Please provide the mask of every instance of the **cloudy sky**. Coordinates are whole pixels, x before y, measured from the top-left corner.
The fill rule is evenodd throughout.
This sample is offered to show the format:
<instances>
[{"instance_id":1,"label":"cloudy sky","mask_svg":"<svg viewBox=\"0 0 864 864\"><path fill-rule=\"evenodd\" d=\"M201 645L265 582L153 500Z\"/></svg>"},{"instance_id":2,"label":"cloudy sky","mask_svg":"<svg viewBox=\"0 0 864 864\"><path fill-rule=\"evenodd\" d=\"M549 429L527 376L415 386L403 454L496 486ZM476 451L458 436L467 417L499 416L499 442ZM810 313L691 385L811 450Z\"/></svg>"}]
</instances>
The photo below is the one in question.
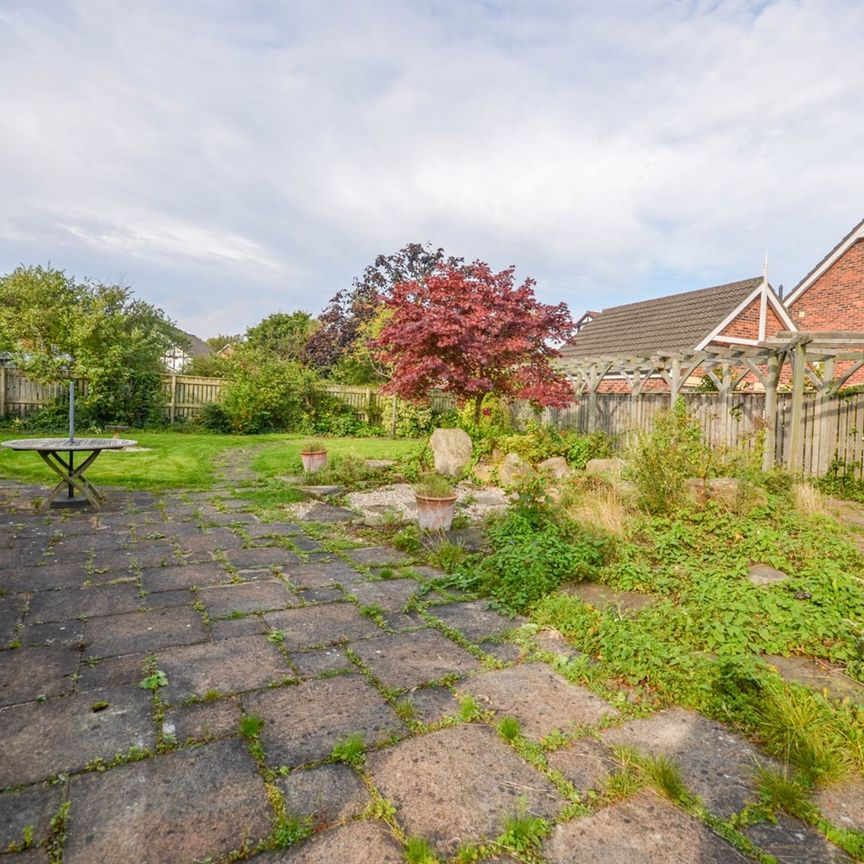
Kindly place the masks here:
<instances>
[{"instance_id":1,"label":"cloudy sky","mask_svg":"<svg viewBox=\"0 0 864 864\"><path fill-rule=\"evenodd\" d=\"M409 2L57 2L0 0L0 274L22 263L48 263L81 277L124 283L201 337L240 330L276 310L316 312L376 256L417 240L535 277L544 300L568 302L573 313L759 274L767 248L772 282L791 288L864 214L864 50L864 2L803 2Z\"/></svg>"}]
</instances>

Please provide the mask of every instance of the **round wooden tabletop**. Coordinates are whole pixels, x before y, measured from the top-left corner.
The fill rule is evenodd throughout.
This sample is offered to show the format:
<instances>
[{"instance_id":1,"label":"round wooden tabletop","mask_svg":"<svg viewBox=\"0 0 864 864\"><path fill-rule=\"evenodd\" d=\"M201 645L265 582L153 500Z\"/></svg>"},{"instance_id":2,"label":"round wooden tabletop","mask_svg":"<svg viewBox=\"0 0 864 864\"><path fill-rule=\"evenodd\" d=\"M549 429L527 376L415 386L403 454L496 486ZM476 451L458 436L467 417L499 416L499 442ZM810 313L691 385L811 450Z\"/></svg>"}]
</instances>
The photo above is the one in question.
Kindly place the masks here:
<instances>
[{"instance_id":1,"label":"round wooden tabletop","mask_svg":"<svg viewBox=\"0 0 864 864\"><path fill-rule=\"evenodd\" d=\"M2 446L18 451L51 451L70 452L121 449L138 445L136 441L128 439L110 438L76 438L71 441L67 438L30 438L28 439L18 439L1 442Z\"/></svg>"}]
</instances>

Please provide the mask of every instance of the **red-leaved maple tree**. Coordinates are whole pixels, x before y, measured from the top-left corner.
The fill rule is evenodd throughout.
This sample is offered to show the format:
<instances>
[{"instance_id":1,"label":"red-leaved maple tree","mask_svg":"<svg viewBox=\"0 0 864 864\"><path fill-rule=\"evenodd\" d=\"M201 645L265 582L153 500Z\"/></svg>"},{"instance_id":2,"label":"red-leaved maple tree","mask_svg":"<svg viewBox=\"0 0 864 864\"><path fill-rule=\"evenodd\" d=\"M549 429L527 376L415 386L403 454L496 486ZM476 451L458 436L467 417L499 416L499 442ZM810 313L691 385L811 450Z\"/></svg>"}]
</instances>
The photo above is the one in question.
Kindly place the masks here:
<instances>
[{"instance_id":1,"label":"red-leaved maple tree","mask_svg":"<svg viewBox=\"0 0 864 864\"><path fill-rule=\"evenodd\" d=\"M515 288L513 267L494 274L486 264L479 261L467 266L440 265L423 280L398 283L384 301L391 313L375 343L381 359L392 366L392 377L383 390L413 401L424 399L432 388L454 395L460 402L473 401L475 423L479 423L483 401L488 394L526 399L541 405L564 406L573 399L572 387L551 363L559 354L553 343L565 342L575 329L566 304L550 305L539 303L534 294L534 280L528 279Z\"/></svg>"}]
</instances>

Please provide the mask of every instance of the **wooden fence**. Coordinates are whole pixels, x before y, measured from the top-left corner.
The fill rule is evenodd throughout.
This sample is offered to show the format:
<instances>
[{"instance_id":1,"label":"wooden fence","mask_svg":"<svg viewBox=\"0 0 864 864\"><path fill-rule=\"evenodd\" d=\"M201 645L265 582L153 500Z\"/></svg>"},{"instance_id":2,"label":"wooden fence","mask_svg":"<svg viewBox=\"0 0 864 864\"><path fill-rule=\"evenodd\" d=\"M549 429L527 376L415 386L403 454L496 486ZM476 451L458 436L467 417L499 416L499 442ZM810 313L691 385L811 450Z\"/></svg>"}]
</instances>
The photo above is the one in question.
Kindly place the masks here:
<instances>
[{"instance_id":1,"label":"wooden fence","mask_svg":"<svg viewBox=\"0 0 864 864\"><path fill-rule=\"evenodd\" d=\"M823 474L835 460L856 476L864 475L864 394L822 400L815 392L804 395L803 414L803 432L798 453L791 459L790 417L792 400L791 394L779 394L775 426L775 464L792 466L809 475ZM754 451L760 444L758 433L764 428L765 396L761 393L743 392L732 395L729 412L725 416L717 393L682 393L690 415L698 420L706 440L714 446L739 447ZM622 437L636 429L649 430L659 412L669 408L669 395L665 393L642 393L636 400L628 394L597 393L597 428L614 437ZM223 379L166 374L162 380L169 422L195 418L209 402L217 402L226 383ZM66 394L66 383L45 385L32 382L18 370L0 366L0 417L22 417ZM581 399L564 409L545 409L537 415L527 403L516 402L513 406L513 417L518 427L531 418L558 427L586 432L589 428L588 399ZM377 388L328 385L326 391L347 402L366 422L381 423L386 402L394 398L377 393ZM431 400L433 410L444 411L454 407L454 399L442 393L432 393ZM78 394L86 395L88 382L76 381Z\"/></svg>"},{"instance_id":2,"label":"wooden fence","mask_svg":"<svg viewBox=\"0 0 864 864\"><path fill-rule=\"evenodd\" d=\"M803 407L803 430L800 447L793 460L791 453L790 418L792 407L792 394L778 394L778 407L775 424L775 464L789 466L808 475L824 474L835 461L844 466L847 473L860 477L864 474L864 393L822 402L816 393L805 393ZM733 394L728 415L723 417L721 397L715 393L681 393L689 414L699 422L705 440L715 447L741 448L752 452L761 447L760 433L764 427L765 393L743 392ZM669 409L669 393L642 393L637 399L628 394L600 393L596 394L598 419L596 428L617 439L638 430L649 431L658 413ZM563 409L545 409L538 414L526 403L515 403L513 412L514 420L521 427L531 418L558 428L589 431L588 400L583 399Z\"/></svg>"}]
</instances>

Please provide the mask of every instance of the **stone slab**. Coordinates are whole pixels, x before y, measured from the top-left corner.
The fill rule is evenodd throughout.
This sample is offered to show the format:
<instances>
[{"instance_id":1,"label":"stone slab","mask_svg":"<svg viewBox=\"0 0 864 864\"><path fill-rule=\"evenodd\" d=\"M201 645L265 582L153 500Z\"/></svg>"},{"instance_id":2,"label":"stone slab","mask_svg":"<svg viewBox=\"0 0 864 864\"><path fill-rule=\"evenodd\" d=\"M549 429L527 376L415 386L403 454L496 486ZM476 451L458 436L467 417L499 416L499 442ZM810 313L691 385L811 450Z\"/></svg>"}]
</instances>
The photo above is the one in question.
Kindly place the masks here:
<instances>
[{"instance_id":1,"label":"stone slab","mask_svg":"<svg viewBox=\"0 0 864 864\"><path fill-rule=\"evenodd\" d=\"M402 864L405 860L401 846L382 822L359 821L326 831L280 854L262 856L251 859L250 864Z\"/></svg>"},{"instance_id":2,"label":"stone slab","mask_svg":"<svg viewBox=\"0 0 864 864\"><path fill-rule=\"evenodd\" d=\"M821 790L814 796L814 801L826 819L833 824L839 827L864 832L864 778L856 775L848 779Z\"/></svg>"},{"instance_id":3,"label":"stone slab","mask_svg":"<svg viewBox=\"0 0 864 864\"><path fill-rule=\"evenodd\" d=\"M137 686L146 674L145 670L149 654L144 653L136 653L82 662L79 668L80 677L77 687L77 691L82 691L112 687L125 684L133 684Z\"/></svg>"},{"instance_id":4,"label":"stone slab","mask_svg":"<svg viewBox=\"0 0 864 864\"><path fill-rule=\"evenodd\" d=\"M415 632L395 634L356 643L352 648L376 678L387 688L400 690L414 687L449 676L462 677L480 668L479 661L462 648L435 630L430 629Z\"/></svg>"},{"instance_id":5,"label":"stone slab","mask_svg":"<svg viewBox=\"0 0 864 864\"><path fill-rule=\"evenodd\" d=\"M80 651L85 645L86 620L73 620L69 621L41 624L32 624L19 630L17 634L17 638L22 647L47 646L62 646L72 651Z\"/></svg>"},{"instance_id":6,"label":"stone slab","mask_svg":"<svg viewBox=\"0 0 864 864\"><path fill-rule=\"evenodd\" d=\"M296 554L287 549L279 547L259 547L228 551L227 558L231 565L239 570L246 569L267 569L273 567L285 569L299 562Z\"/></svg>"},{"instance_id":7,"label":"stone slab","mask_svg":"<svg viewBox=\"0 0 864 864\"><path fill-rule=\"evenodd\" d=\"M507 819L519 811L520 799L524 799L530 813L549 818L555 815L564 803L554 786L530 765L525 762L490 729L479 725L460 725L405 740L388 749L371 754L367 760L374 784L397 808L397 817L409 835L425 837L441 854L452 854L462 843L488 840L501 834Z\"/></svg>"},{"instance_id":8,"label":"stone slab","mask_svg":"<svg viewBox=\"0 0 864 864\"><path fill-rule=\"evenodd\" d=\"M33 786L20 791L0 795L0 855L7 850L11 844L23 845L24 831L29 826L33 832L33 843L38 845L45 839L48 833L51 819L56 812L61 801L61 789L57 786ZM11 864L17 864L18 858L10 859Z\"/></svg>"},{"instance_id":9,"label":"stone slab","mask_svg":"<svg viewBox=\"0 0 864 864\"><path fill-rule=\"evenodd\" d=\"M303 652L291 653L290 659L302 678L311 678L346 670L354 671L355 668L342 649L332 647Z\"/></svg>"},{"instance_id":10,"label":"stone slab","mask_svg":"<svg viewBox=\"0 0 864 864\"><path fill-rule=\"evenodd\" d=\"M585 688L571 684L543 663L530 663L506 669L487 672L461 684L458 690L473 695L481 706L492 709L498 716L509 715L518 718L523 734L536 738L544 737L555 730L570 731L575 727L596 724L605 718L618 716L618 710Z\"/></svg>"},{"instance_id":11,"label":"stone slab","mask_svg":"<svg viewBox=\"0 0 864 864\"><path fill-rule=\"evenodd\" d=\"M120 614L136 611L142 604L136 585L131 583L125 583L89 588L38 592L31 597L27 622L57 622L75 619L81 617L91 617Z\"/></svg>"},{"instance_id":12,"label":"stone slab","mask_svg":"<svg viewBox=\"0 0 864 864\"><path fill-rule=\"evenodd\" d=\"M213 692L227 694L256 689L295 677L279 650L262 636L253 635L215 642L169 648L158 652L157 665L168 677L168 685L160 690L161 697L174 704L190 697L200 697Z\"/></svg>"},{"instance_id":13,"label":"stone slab","mask_svg":"<svg viewBox=\"0 0 864 864\"><path fill-rule=\"evenodd\" d=\"M149 611L185 605L193 605L195 598L189 589L177 589L172 590L148 594L140 600L141 608L142 611Z\"/></svg>"},{"instance_id":14,"label":"stone slab","mask_svg":"<svg viewBox=\"0 0 864 864\"><path fill-rule=\"evenodd\" d=\"M270 811L264 785L254 762L240 741L225 741L165 754L148 760L118 767L104 774L93 774L73 779L70 790L71 815L64 855L64 864L90 864L99 860L117 864L170 864L226 856L247 842L256 843L271 831Z\"/></svg>"},{"instance_id":15,"label":"stone slab","mask_svg":"<svg viewBox=\"0 0 864 864\"><path fill-rule=\"evenodd\" d=\"M138 652L152 653L162 648L205 641L207 637L200 615L190 607L177 607L150 612L138 612L101 618L98 627L94 627L88 635L89 642L87 652L91 656L105 657Z\"/></svg>"},{"instance_id":16,"label":"stone slab","mask_svg":"<svg viewBox=\"0 0 864 864\"><path fill-rule=\"evenodd\" d=\"M344 553L353 563L367 567L392 565L396 566L407 563L411 560L406 554L390 547L362 547L348 550Z\"/></svg>"},{"instance_id":17,"label":"stone slab","mask_svg":"<svg viewBox=\"0 0 864 864\"><path fill-rule=\"evenodd\" d=\"M73 676L77 670L79 662L79 653L64 645L26 648L0 652L0 706L29 701L38 697L56 696L71 691L74 686Z\"/></svg>"},{"instance_id":18,"label":"stone slab","mask_svg":"<svg viewBox=\"0 0 864 864\"><path fill-rule=\"evenodd\" d=\"M308 509L301 518L301 521L327 523L345 523L354 521L358 519L357 514L346 508L339 507L324 503L317 503Z\"/></svg>"},{"instance_id":19,"label":"stone slab","mask_svg":"<svg viewBox=\"0 0 864 864\"><path fill-rule=\"evenodd\" d=\"M231 584L199 589L198 595L211 618L223 617L235 612L260 612L282 609L296 604L296 599L289 591L286 585L276 580L264 580L251 583Z\"/></svg>"},{"instance_id":20,"label":"stone slab","mask_svg":"<svg viewBox=\"0 0 864 864\"><path fill-rule=\"evenodd\" d=\"M583 583L571 582L562 585L558 592L578 597L582 602L592 606L600 612L604 612L609 609L617 610L621 614L634 614L656 603L656 598L643 593L627 591L617 591L601 584L587 582Z\"/></svg>"},{"instance_id":21,"label":"stone slab","mask_svg":"<svg viewBox=\"0 0 864 864\"><path fill-rule=\"evenodd\" d=\"M469 601L452 603L436 606L427 610L449 627L459 631L470 641L477 642L497 636L516 628L525 622L525 618L518 617L510 619L489 608L484 601Z\"/></svg>"},{"instance_id":22,"label":"stone slab","mask_svg":"<svg viewBox=\"0 0 864 864\"><path fill-rule=\"evenodd\" d=\"M18 566L14 568L0 570L0 589L12 593L51 590L61 588L80 587L91 578L86 562L63 562L46 564L41 566Z\"/></svg>"},{"instance_id":23,"label":"stone slab","mask_svg":"<svg viewBox=\"0 0 864 864\"><path fill-rule=\"evenodd\" d=\"M328 757L336 743L353 733L359 733L369 743L381 740L404 728L386 701L365 679L356 674L311 680L295 686L257 692L244 697L243 702L246 712L260 715L266 721L261 736L269 764L295 766Z\"/></svg>"},{"instance_id":24,"label":"stone slab","mask_svg":"<svg viewBox=\"0 0 864 864\"><path fill-rule=\"evenodd\" d=\"M361 607L368 606L376 606L385 611L397 612L403 610L409 600L417 594L420 589L419 584L411 579L396 579L382 581L355 583L347 591L354 596Z\"/></svg>"},{"instance_id":25,"label":"stone slab","mask_svg":"<svg viewBox=\"0 0 864 864\"><path fill-rule=\"evenodd\" d=\"M781 814L776 823L763 823L744 828L744 834L760 849L775 857L779 864L853 864L853 859L840 849L829 842L818 832L794 818Z\"/></svg>"},{"instance_id":26,"label":"stone slab","mask_svg":"<svg viewBox=\"0 0 864 864\"><path fill-rule=\"evenodd\" d=\"M161 568L152 568L144 569L141 574L141 580L144 590L152 593L197 587L204 587L227 583L231 580L231 575L219 564L215 562L209 562Z\"/></svg>"},{"instance_id":27,"label":"stone slab","mask_svg":"<svg viewBox=\"0 0 864 864\"><path fill-rule=\"evenodd\" d=\"M369 800L368 792L355 771L345 764L332 764L310 769L291 772L287 777L278 779L277 784L283 793L287 812L299 818L311 817L316 828L328 826L338 821L350 819L358 815Z\"/></svg>"},{"instance_id":28,"label":"stone slab","mask_svg":"<svg viewBox=\"0 0 864 864\"><path fill-rule=\"evenodd\" d=\"M745 864L748 860L733 847L716 835L705 825L652 792L643 791L632 798L601 810L593 815L558 825L543 846L543 855L552 864L673 864Z\"/></svg>"},{"instance_id":29,"label":"stone slab","mask_svg":"<svg viewBox=\"0 0 864 864\"><path fill-rule=\"evenodd\" d=\"M352 603L332 603L268 613L264 616L269 627L274 630L281 630L285 635L284 646L288 651L332 644L345 639L351 640L377 634L382 632L369 618L362 616Z\"/></svg>"},{"instance_id":30,"label":"stone slab","mask_svg":"<svg viewBox=\"0 0 864 864\"><path fill-rule=\"evenodd\" d=\"M205 740L232 736L237 734L240 722L241 712L238 702L234 699L228 698L209 702L199 703L170 709L166 712L163 724L163 735L172 736L181 743L191 740Z\"/></svg>"},{"instance_id":31,"label":"stone slab","mask_svg":"<svg viewBox=\"0 0 864 864\"><path fill-rule=\"evenodd\" d=\"M440 686L413 689L400 698L400 702L407 702L412 706L414 719L422 723L431 725L439 722L447 717L459 715L461 705L448 687Z\"/></svg>"},{"instance_id":32,"label":"stone slab","mask_svg":"<svg viewBox=\"0 0 864 864\"><path fill-rule=\"evenodd\" d=\"M251 614L241 618L228 618L220 620L214 620L210 622L210 629L213 640L217 641L258 634L266 635L269 631L263 619L259 615Z\"/></svg>"},{"instance_id":33,"label":"stone slab","mask_svg":"<svg viewBox=\"0 0 864 864\"><path fill-rule=\"evenodd\" d=\"M533 641L539 650L567 660L580 656L583 656L582 653L573 648L564 636L556 630L549 629L545 629L540 631L533 636Z\"/></svg>"},{"instance_id":34,"label":"stone slab","mask_svg":"<svg viewBox=\"0 0 864 864\"><path fill-rule=\"evenodd\" d=\"M754 775L759 766L772 767L774 763L759 753L754 746L722 725L695 712L674 708L659 712L651 718L632 721L603 734L603 740L609 745L621 744L632 746L653 756L665 756L679 765L687 788L702 798L708 810L724 819L741 810L748 802L759 800Z\"/></svg>"},{"instance_id":35,"label":"stone slab","mask_svg":"<svg viewBox=\"0 0 864 864\"><path fill-rule=\"evenodd\" d=\"M26 594L15 595L0 597L0 648L8 647L9 643L13 640L16 630L23 617L23 612L26 602Z\"/></svg>"},{"instance_id":36,"label":"stone slab","mask_svg":"<svg viewBox=\"0 0 864 864\"><path fill-rule=\"evenodd\" d=\"M768 586L784 582L790 578L789 575L782 571L765 564L755 564L750 568L747 578L752 584L762 586Z\"/></svg>"},{"instance_id":37,"label":"stone slab","mask_svg":"<svg viewBox=\"0 0 864 864\"><path fill-rule=\"evenodd\" d=\"M64 696L42 702L32 702L0 709L0 729L4 729L4 757L0 762L0 787L36 782L59 773L82 769L91 761L97 758L108 760L132 747L149 748L155 744L150 693L135 686L127 686ZM104 709L94 708L108 702Z\"/></svg>"},{"instance_id":38,"label":"stone slab","mask_svg":"<svg viewBox=\"0 0 864 864\"><path fill-rule=\"evenodd\" d=\"M864 705L864 685L846 675L842 668L826 662L797 656L787 657L776 655L763 655L763 659L776 670L785 681L804 685L819 691L826 690L831 697L838 699L848 698Z\"/></svg>"},{"instance_id":39,"label":"stone slab","mask_svg":"<svg viewBox=\"0 0 864 864\"><path fill-rule=\"evenodd\" d=\"M316 588L335 585L349 584L365 580L365 576L341 562L331 563L309 563L289 567L285 574L291 583L304 588Z\"/></svg>"},{"instance_id":40,"label":"stone slab","mask_svg":"<svg viewBox=\"0 0 864 864\"><path fill-rule=\"evenodd\" d=\"M615 771L616 763L608 748L602 743L593 739L581 739L548 754L548 765L558 771L580 791L599 790L607 779Z\"/></svg>"}]
</instances>

